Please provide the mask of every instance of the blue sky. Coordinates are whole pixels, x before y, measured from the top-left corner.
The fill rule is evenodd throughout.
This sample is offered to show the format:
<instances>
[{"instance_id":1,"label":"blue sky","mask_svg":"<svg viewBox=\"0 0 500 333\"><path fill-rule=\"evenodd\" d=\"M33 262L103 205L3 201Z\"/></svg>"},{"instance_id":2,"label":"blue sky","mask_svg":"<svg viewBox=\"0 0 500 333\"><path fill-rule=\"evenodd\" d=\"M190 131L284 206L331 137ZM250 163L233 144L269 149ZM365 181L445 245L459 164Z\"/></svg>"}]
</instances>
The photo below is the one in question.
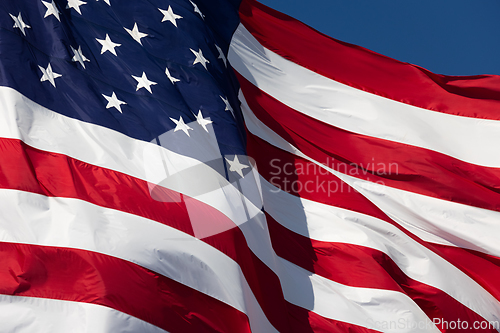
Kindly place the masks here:
<instances>
[{"instance_id":1,"label":"blue sky","mask_svg":"<svg viewBox=\"0 0 500 333\"><path fill-rule=\"evenodd\" d=\"M300 20L325 34L343 41L359 45L399 60L416 64L436 73L451 75L500 74L500 0L259 0L260 2Z\"/></svg>"}]
</instances>

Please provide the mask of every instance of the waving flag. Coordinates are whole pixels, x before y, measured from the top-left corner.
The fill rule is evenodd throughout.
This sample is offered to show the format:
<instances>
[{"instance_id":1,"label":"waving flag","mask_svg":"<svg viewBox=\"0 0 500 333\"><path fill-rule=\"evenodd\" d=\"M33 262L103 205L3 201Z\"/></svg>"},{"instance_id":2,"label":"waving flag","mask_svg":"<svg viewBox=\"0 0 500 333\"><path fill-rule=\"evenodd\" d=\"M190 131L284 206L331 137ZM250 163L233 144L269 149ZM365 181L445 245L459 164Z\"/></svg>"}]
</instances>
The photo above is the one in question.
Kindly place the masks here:
<instances>
[{"instance_id":1,"label":"waving flag","mask_svg":"<svg viewBox=\"0 0 500 333\"><path fill-rule=\"evenodd\" d=\"M0 98L0 332L408 332L499 331L500 327L499 195L499 160L496 142L500 142L500 80L498 76L444 77L329 38L252 0L98 1L61 0L43 1L5 0L1 8Z\"/></svg>"}]
</instances>

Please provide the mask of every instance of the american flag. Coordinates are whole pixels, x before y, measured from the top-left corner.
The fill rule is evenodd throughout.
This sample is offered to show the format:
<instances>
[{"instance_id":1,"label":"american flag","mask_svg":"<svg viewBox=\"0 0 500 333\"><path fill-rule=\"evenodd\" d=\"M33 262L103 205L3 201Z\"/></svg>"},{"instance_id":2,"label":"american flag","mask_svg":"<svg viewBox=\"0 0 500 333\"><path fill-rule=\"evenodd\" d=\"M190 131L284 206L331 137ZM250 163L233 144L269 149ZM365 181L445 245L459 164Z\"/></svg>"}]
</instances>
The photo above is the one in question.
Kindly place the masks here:
<instances>
[{"instance_id":1,"label":"american flag","mask_svg":"<svg viewBox=\"0 0 500 333\"><path fill-rule=\"evenodd\" d=\"M0 142L0 332L255 332L495 332L500 330L499 204L500 80L499 76L445 77L330 38L253 0L134 0L4 0L0 12Z\"/></svg>"}]
</instances>

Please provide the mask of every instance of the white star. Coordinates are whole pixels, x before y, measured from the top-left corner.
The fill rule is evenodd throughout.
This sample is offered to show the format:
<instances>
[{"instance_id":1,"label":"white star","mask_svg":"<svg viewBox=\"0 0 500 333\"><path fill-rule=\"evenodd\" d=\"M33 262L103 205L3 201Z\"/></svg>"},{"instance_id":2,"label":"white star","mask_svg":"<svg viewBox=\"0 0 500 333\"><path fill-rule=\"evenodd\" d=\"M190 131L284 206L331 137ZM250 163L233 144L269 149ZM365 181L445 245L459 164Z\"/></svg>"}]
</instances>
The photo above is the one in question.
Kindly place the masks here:
<instances>
[{"instance_id":1,"label":"white star","mask_svg":"<svg viewBox=\"0 0 500 333\"><path fill-rule=\"evenodd\" d=\"M124 28L132 37L135 40L140 44L142 45L141 39L149 35L144 33L139 32L138 28L137 23L135 23L133 29L131 30Z\"/></svg>"},{"instance_id":2,"label":"white star","mask_svg":"<svg viewBox=\"0 0 500 333\"><path fill-rule=\"evenodd\" d=\"M54 87L56 87L55 80L57 78L63 76L59 74L52 71L51 65L49 62L47 69L44 68L40 66L39 67L43 74L40 81L43 82L48 80Z\"/></svg>"},{"instance_id":3,"label":"white star","mask_svg":"<svg viewBox=\"0 0 500 333\"><path fill-rule=\"evenodd\" d=\"M231 111L232 114L233 112L233 110L227 98L225 98L222 96L220 96L220 97L225 104L225 111Z\"/></svg>"},{"instance_id":4,"label":"white star","mask_svg":"<svg viewBox=\"0 0 500 333\"><path fill-rule=\"evenodd\" d=\"M60 22L59 13L60 13L55 4L54 0L52 0L52 2L51 3L43 1L41 2L46 6L47 10L44 17L45 18L51 15L54 15Z\"/></svg>"},{"instance_id":5,"label":"white star","mask_svg":"<svg viewBox=\"0 0 500 333\"><path fill-rule=\"evenodd\" d=\"M144 88L147 89L152 95L151 85L155 85L158 83L148 80L148 79L145 73L146 72L143 72L141 77L134 76L132 75L133 78L138 82L136 90L137 92L140 88Z\"/></svg>"},{"instance_id":6,"label":"white star","mask_svg":"<svg viewBox=\"0 0 500 333\"><path fill-rule=\"evenodd\" d=\"M203 118L203 116L201 110L199 110L198 115L195 115L197 121L200 126L202 126L206 132L209 132L207 128L206 129L206 125L213 123L213 121Z\"/></svg>"},{"instance_id":7,"label":"white star","mask_svg":"<svg viewBox=\"0 0 500 333\"><path fill-rule=\"evenodd\" d=\"M116 108L120 113L122 113L121 106L123 104L128 104L124 102L119 100L118 99L114 91L111 96L107 96L103 94L102 95L108 102L107 106L105 107L108 109L112 107Z\"/></svg>"},{"instance_id":8,"label":"white star","mask_svg":"<svg viewBox=\"0 0 500 333\"><path fill-rule=\"evenodd\" d=\"M111 6L110 1L111 0L104 0L104 2L105 2L110 6ZM98 1L100 0L95 0Z\"/></svg>"},{"instance_id":9,"label":"white star","mask_svg":"<svg viewBox=\"0 0 500 333\"><path fill-rule=\"evenodd\" d=\"M222 59L224 63L225 67L227 67L227 60L221 48L216 44L215 45L219 53L219 55L218 59Z\"/></svg>"},{"instance_id":10,"label":"white star","mask_svg":"<svg viewBox=\"0 0 500 333\"><path fill-rule=\"evenodd\" d=\"M66 8L74 8L81 16L81 11L79 7L88 3L78 0L68 0L68 3Z\"/></svg>"},{"instance_id":11,"label":"white star","mask_svg":"<svg viewBox=\"0 0 500 333\"><path fill-rule=\"evenodd\" d=\"M236 154L233 161L232 161L226 158L225 158L228 163L230 166L230 171L237 172L240 177L244 177L242 170L250 167L241 163L240 163L237 155Z\"/></svg>"},{"instance_id":12,"label":"white star","mask_svg":"<svg viewBox=\"0 0 500 333\"><path fill-rule=\"evenodd\" d=\"M104 40L96 39L102 46L101 53L102 54L107 51L109 51L116 56L117 56L117 54L115 48L121 46L121 44L115 43L111 41L108 34L106 34L106 36Z\"/></svg>"},{"instance_id":13,"label":"white star","mask_svg":"<svg viewBox=\"0 0 500 333\"><path fill-rule=\"evenodd\" d=\"M198 7L193 1L189 0L191 4L192 4L194 8L194 12L199 14L203 20L204 18L204 16Z\"/></svg>"},{"instance_id":14,"label":"white star","mask_svg":"<svg viewBox=\"0 0 500 333\"><path fill-rule=\"evenodd\" d=\"M165 73L169 79L172 83L173 85L175 82L179 82L180 80L172 76L169 71L168 66L165 71Z\"/></svg>"},{"instance_id":15,"label":"white star","mask_svg":"<svg viewBox=\"0 0 500 333\"><path fill-rule=\"evenodd\" d=\"M190 49L191 51L196 57L193 63L193 65L198 64L196 63L201 63L206 70L207 68L206 63L211 63L206 59L204 57L201 49L199 49L199 52L193 51L195 50Z\"/></svg>"},{"instance_id":16,"label":"white star","mask_svg":"<svg viewBox=\"0 0 500 333\"><path fill-rule=\"evenodd\" d=\"M176 19L180 19L183 18L183 17L174 13L170 5L167 10L165 10L158 8L159 10L164 16L161 22L168 21L170 21L176 28L177 26Z\"/></svg>"},{"instance_id":17,"label":"white star","mask_svg":"<svg viewBox=\"0 0 500 333\"><path fill-rule=\"evenodd\" d=\"M21 13L19 13L18 17L13 16L15 15L9 14L14 21L15 23L13 27L14 28L19 28L26 37L25 27L26 29L31 28L29 25L25 24L25 23L22 18Z\"/></svg>"},{"instance_id":18,"label":"white star","mask_svg":"<svg viewBox=\"0 0 500 333\"><path fill-rule=\"evenodd\" d=\"M85 70L85 61L89 61L83 54L81 50L81 46L79 46L78 50L74 49L71 45L70 47L74 54L74 56L72 59L73 62L79 62Z\"/></svg>"},{"instance_id":19,"label":"white star","mask_svg":"<svg viewBox=\"0 0 500 333\"><path fill-rule=\"evenodd\" d=\"M188 130L193 130L192 128L185 124L183 119L181 115L178 121L172 118L170 118L176 125L176 129L175 127L174 132L181 130L189 136L190 136Z\"/></svg>"}]
</instances>

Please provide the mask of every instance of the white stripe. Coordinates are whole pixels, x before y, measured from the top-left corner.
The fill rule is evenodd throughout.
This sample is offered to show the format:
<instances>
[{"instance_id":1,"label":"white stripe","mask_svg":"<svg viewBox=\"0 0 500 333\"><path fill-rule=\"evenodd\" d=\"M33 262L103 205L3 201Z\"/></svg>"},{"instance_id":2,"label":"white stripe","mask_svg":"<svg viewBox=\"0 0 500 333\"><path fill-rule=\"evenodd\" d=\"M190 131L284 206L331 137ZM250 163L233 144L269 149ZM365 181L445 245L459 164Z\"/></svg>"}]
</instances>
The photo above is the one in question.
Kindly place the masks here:
<instances>
[{"instance_id":1,"label":"white stripe","mask_svg":"<svg viewBox=\"0 0 500 333\"><path fill-rule=\"evenodd\" d=\"M49 299L14 296L0 295L0 332L9 333L65 333L69 332L76 333L106 333L113 332L134 333L138 332L145 333L168 333L155 326L136 318L107 307L92 304Z\"/></svg>"},{"instance_id":2,"label":"white stripe","mask_svg":"<svg viewBox=\"0 0 500 333\"><path fill-rule=\"evenodd\" d=\"M247 314L252 328L257 327L259 332L275 332L263 313L237 263L213 247L176 229L141 217L115 210L107 209L76 199L47 197L32 193L13 190L0 189L0 241L80 249L105 254L135 263L152 270L187 286L217 299Z\"/></svg>"},{"instance_id":3,"label":"white stripe","mask_svg":"<svg viewBox=\"0 0 500 333\"><path fill-rule=\"evenodd\" d=\"M483 317L488 320L495 321L500 320L500 304L496 299L473 280L458 269L431 251L415 242L398 229L386 222L362 214L358 214L335 207L322 204L288 195L286 201L279 201L277 193L283 193L275 188L271 191L265 180L262 180L265 209L277 220L286 225L290 222L313 224L316 220L321 222L321 228L331 224L330 234L342 232L341 226L347 228L343 237L335 240L374 248L388 254L409 277L434 287L443 291ZM256 118L251 112L243 97L240 95L246 125L250 132L279 148L306 159L332 173L342 179L347 181L346 176L315 161L302 153L279 136ZM353 234L348 231L356 231L350 227L359 222L363 225L374 225L370 229L378 230L383 236L382 238L371 232L367 233L363 229L361 233ZM289 228L308 237L324 237L329 234L323 230L324 236L318 236L318 233L314 233L314 228L306 231L302 229ZM337 211L342 212L342 218L333 219ZM286 215L280 216L276 213L281 207L281 213ZM335 222L343 222L343 225L335 226ZM385 247L393 242L397 242L389 248ZM379 238L378 244L372 243ZM399 242L401 247L394 247ZM350 225L345 225L347 220ZM311 209L313 213L308 213ZM395 237L391 238L386 235Z\"/></svg>"},{"instance_id":4,"label":"white stripe","mask_svg":"<svg viewBox=\"0 0 500 333\"><path fill-rule=\"evenodd\" d=\"M257 87L289 107L328 124L356 133L433 150L467 162L485 166L500 167L500 146L493 143L500 142L500 121L463 117L423 109L372 94L334 81L298 65L265 48L240 24L233 37L228 57L232 66L249 81Z\"/></svg>"},{"instance_id":5,"label":"white stripe","mask_svg":"<svg viewBox=\"0 0 500 333\"><path fill-rule=\"evenodd\" d=\"M400 225L426 241L446 245L470 249L500 257L500 245L498 238L500 231L500 212L465 205L402 190L362 180L342 174L341 179L354 188Z\"/></svg>"}]
</instances>

